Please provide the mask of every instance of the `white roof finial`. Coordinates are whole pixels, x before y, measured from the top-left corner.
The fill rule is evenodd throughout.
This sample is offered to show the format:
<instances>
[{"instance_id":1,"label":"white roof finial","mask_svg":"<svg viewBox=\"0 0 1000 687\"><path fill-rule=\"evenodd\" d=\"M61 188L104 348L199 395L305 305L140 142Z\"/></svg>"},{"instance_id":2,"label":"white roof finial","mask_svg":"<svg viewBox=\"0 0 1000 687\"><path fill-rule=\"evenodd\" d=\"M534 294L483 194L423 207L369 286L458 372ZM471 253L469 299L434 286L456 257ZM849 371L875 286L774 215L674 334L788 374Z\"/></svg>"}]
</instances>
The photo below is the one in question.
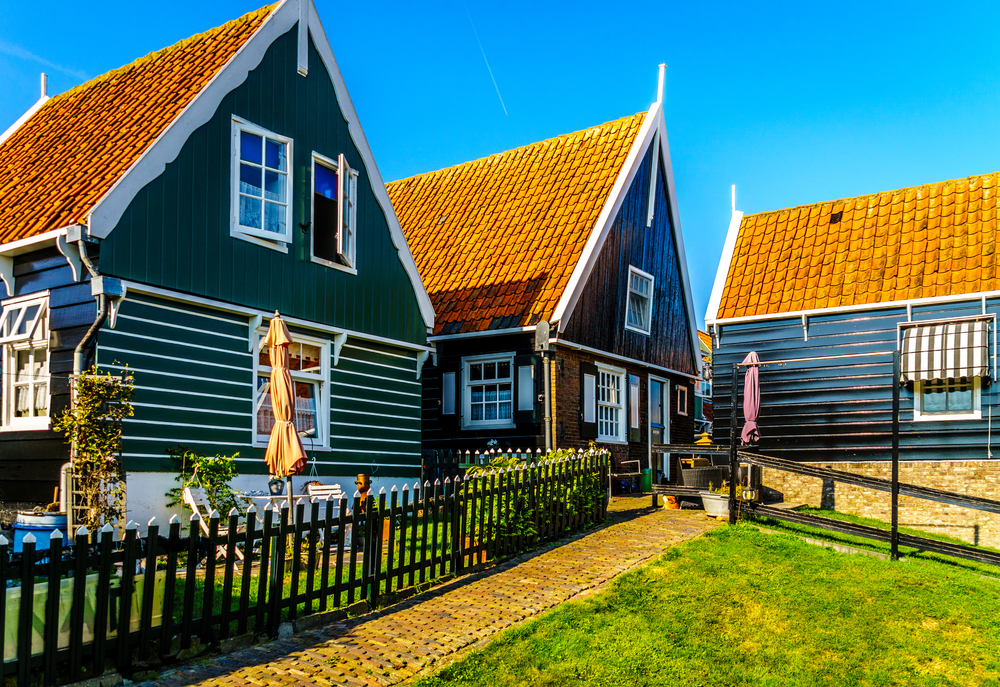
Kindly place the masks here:
<instances>
[{"instance_id":1,"label":"white roof finial","mask_svg":"<svg viewBox=\"0 0 1000 687\"><path fill-rule=\"evenodd\" d=\"M659 66L658 81L657 94L657 98L656 102L662 104L665 84L665 76L666 64L662 62Z\"/></svg>"},{"instance_id":2,"label":"white roof finial","mask_svg":"<svg viewBox=\"0 0 1000 687\"><path fill-rule=\"evenodd\" d=\"M732 212L735 213L736 209L736 185L734 183L731 190L731 204Z\"/></svg>"},{"instance_id":3,"label":"white roof finial","mask_svg":"<svg viewBox=\"0 0 1000 687\"><path fill-rule=\"evenodd\" d=\"M40 98L47 98L47 74L42 71L40 82Z\"/></svg>"}]
</instances>

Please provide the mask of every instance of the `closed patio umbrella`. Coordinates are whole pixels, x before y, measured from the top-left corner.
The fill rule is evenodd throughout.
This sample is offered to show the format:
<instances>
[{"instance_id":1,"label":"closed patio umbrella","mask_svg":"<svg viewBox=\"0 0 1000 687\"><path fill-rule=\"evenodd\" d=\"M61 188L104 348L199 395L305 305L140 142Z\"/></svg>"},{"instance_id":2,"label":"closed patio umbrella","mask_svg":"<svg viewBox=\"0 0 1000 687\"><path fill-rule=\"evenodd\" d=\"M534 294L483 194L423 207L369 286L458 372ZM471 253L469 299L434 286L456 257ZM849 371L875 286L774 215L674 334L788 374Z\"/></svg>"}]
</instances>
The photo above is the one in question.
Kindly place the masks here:
<instances>
[{"instance_id":1,"label":"closed patio umbrella","mask_svg":"<svg viewBox=\"0 0 1000 687\"><path fill-rule=\"evenodd\" d=\"M274 423L265 456L265 460L272 476L287 478L287 491L290 508L292 495L291 476L301 473L306 467L307 457L302 443L294 425L296 403L295 388L289 370L290 357L288 348L293 342L287 327L276 311L263 344L269 347L269 356L272 369L269 386Z\"/></svg>"},{"instance_id":2,"label":"closed patio umbrella","mask_svg":"<svg viewBox=\"0 0 1000 687\"><path fill-rule=\"evenodd\" d=\"M751 351L742 362L747 366L745 374L743 405L743 412L745 421L741 435L742 444L749 444L759 442L760 436L756 421L758 417L760 408L759 368L758 369L759 358L755 351Z\"/></svg>"}]
</instances>

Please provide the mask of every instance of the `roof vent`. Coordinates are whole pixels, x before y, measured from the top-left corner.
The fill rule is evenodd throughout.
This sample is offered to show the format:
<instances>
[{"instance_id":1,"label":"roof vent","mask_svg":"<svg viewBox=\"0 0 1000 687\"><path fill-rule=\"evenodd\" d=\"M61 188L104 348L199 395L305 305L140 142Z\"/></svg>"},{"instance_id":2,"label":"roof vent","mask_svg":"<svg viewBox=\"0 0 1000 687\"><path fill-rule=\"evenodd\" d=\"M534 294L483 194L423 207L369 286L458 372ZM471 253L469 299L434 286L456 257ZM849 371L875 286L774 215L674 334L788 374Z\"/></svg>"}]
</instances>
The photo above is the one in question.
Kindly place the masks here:
<instances>
[{"instance_id":1,"label":"roof vent","mask_svg":"<svg viewBox=\"0 0 1000 687\"><path fill-rule=\"evenodd\" d=\"M830 224L834 224L840 222L842 218L843 211L837 211L839 212L832 213L830 219Z\"/></svg>"}]
</instances>

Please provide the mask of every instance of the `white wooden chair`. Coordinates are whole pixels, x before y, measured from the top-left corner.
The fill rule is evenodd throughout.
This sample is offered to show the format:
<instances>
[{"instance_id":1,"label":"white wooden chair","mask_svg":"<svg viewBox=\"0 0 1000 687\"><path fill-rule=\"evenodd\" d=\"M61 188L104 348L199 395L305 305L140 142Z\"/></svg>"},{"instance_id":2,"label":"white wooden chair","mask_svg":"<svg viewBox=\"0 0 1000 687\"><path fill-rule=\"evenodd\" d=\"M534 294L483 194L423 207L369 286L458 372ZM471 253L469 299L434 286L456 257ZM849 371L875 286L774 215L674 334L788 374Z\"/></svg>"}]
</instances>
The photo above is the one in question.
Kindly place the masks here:
<instances>
[{"instance_id":1,"label":"white wooden chair","mask_svg":"<svg viewBox=\"0 0 1000 687\"><path fill-rule=\"evenodd\" d=\"M333 510L331 516L335 518L339 516L339 506L341 499L345 498L345 494L339 484L328 485L312 482L306 485L307 494L306 495L309 499L316 498L323 506L322 517L325 517L325 510L328 498L332 497L335 502L332 506ZM349 546L352 526L348 524L345 529L345 540Z\"/></svg>"},{"instance_id":2,"label":"white wooden chair","mask_svg":"<svg viewBox=\"0 0 1000 687\"><path fill-rule=\"evenodd\" d=\"M183 487L183 501L193 512L198 514L201 529L205 537L209 536L209 523L210 515L213 509L208 499L205 489L200 487ZM219 537L226 537L229 533L228 526L221 526L227 521L220 517ZM238 546L234 548L235 557L240 561L244 560L244 554ZM222 545L217 545L217 555L225 557L226 553L226 547Z\"/></svg>"}]
</instances>

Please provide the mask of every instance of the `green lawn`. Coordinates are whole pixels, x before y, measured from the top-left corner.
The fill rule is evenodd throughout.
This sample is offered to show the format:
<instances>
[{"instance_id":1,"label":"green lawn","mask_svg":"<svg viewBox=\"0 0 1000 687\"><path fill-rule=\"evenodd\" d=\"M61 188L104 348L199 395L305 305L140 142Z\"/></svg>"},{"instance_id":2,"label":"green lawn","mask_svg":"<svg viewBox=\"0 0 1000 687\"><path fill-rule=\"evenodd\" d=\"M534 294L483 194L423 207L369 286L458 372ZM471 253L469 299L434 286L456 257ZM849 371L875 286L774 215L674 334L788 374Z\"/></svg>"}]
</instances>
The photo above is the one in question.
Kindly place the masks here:
<instances>
[{"instance_id":1,"label":"green lawn","mask_svg":"<svg viewBox=\"0 0 1000 687\"><path fill-rule=\"evenodd\" d=\"M723 528L672 549L656 561L620 577L607 590L588 599L564 605L541 618L506 633L486 647L419 683L421 687L452 685L606 685L617 687L640 685L803 685L1000 685L1000 581L983 578L979 573L931 561L890 562L864 556L835 553L780 534L766 534L749 524Z\"/></svg>"}]
</instances>

